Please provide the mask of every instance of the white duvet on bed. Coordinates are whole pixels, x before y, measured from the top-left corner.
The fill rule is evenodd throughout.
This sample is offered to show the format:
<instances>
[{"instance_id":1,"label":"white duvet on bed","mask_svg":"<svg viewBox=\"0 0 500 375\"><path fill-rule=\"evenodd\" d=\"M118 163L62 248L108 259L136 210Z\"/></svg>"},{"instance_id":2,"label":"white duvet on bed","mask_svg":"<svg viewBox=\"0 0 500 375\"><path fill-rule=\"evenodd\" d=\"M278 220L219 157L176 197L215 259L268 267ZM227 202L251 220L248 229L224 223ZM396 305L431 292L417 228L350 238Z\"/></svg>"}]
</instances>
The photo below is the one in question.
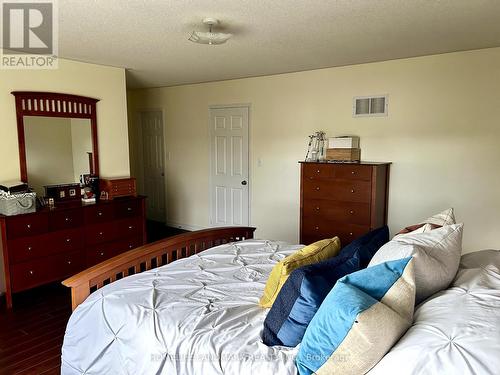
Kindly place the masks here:
<instances>
[{"instance_id":1,"label":"white duvet on bed","mask_svg":"<svg viewBox=\"0 0 500 375\"><path fill-rule=\"evenodd\" d=\"M156 269L120 280L97 291L76 309L69 321L62 350L62 374L162 374L171 375L250 374L254 375L281 374L297 374L294 363L297 348L267 347L261 341L262 325L268 310L259 307L258 302L269 274L274 264L300 247L272 241L247 240L239 243L220 246ZM414 324L407 333L369 374L499 374L500 365L500 251L485 251L463 255L461 266L455 281L449 289L435 295L416 310Z\"/></svg>"},{"instance_id":2,"label":"white duvet on bed","mask_svg":"<svg viewBox=\"0 0 500 375\"><path fill-rule=\"evenodd\" d=\"M258 305L267 277L275 263L303 246L297 245L288 245L282 242L248 240L242 242L219 246L153 270L122 279L104 287L93 294L75 310L68 323L62 351L62 374L165 374L169 375L180 374L247 374L255 375L278 374L296 374L294 360L296 348L269 348L261 342L261 333L267 310Z\"/></svg>"},{"instance_id":3,"label":"white duvet on bed","mask_svg":"<svg viewBox=\"0 0 500 375\"><path fill-rule=\"evenodd\" d=\"M416 309L413 325L392 349L369 374L374 375L396 374L401 375L429 375L440 374L444 375L467 374L495 375L500 374L500 251L489 251L470 253L462 256L460 267L456 277L450 288L434 295Z\"/></svg>"}]
</instances>

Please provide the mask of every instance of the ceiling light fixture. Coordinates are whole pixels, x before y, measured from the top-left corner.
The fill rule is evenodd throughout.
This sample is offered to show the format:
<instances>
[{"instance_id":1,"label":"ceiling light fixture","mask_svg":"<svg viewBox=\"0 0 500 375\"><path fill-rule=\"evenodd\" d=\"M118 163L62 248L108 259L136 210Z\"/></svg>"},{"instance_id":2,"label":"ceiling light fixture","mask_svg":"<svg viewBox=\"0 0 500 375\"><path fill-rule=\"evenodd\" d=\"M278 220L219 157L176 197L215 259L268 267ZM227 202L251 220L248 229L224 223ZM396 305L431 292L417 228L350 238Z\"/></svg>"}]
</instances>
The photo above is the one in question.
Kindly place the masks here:
<instances>
[{"instance_id":1,"label":"ceiling light fixture","mask_svg":"<svg viewBox=\"0 0 500 375\"><path fill-rule=\"evenodd\" d=\"M219 24L218 20L214 18L206 18L202 20L204 24L209 26L209 32L193 31L191 35L188 40L195 43L213 45L219 45L224 43L233 36L231 35L233 34L217 32L212 32L213 26Z\"/></svg>"}]
</instances>

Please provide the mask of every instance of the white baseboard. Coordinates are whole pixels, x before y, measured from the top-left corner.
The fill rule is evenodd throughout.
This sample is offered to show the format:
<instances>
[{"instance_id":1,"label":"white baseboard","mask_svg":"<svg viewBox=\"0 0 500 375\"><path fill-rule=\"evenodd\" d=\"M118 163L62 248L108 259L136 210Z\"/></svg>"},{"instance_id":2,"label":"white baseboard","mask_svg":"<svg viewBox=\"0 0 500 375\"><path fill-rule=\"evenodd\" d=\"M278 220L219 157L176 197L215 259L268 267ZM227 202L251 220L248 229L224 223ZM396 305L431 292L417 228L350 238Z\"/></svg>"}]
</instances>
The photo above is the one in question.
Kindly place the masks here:
<instances>
[{"instance_id":1,"label":"white baseboard","mask_svg":"<svg viewBox=\"0 0 500 375\"><path fill-rule=\"evenodd\" d=\"M190 231L194 231L208 228L206 227L184 224L176 222L171 221L167 221L166 224L166 226L172 227L176 228Z\"/></svg>"}]
</instances>

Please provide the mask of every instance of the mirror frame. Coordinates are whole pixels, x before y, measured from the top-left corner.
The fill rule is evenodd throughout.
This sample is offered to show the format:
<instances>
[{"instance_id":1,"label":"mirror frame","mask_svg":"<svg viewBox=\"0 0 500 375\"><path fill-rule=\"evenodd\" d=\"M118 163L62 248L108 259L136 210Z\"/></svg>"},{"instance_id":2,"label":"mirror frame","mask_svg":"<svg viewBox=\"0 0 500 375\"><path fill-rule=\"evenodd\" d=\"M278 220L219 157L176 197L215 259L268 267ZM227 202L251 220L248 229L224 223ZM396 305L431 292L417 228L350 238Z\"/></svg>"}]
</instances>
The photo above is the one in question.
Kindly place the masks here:
<instances>
[{"instance_id":1,"label":"mirror frame","mask_svg":"<svg viewBox=\"0 0 500 375\"><path fill-rule=\"evenodd\" d=\"M24 116L62 117L71 118L90 119L91 125L93 167L94 175L99 176L99 164L98 149L96 105L99 99L69 94L45 92L21 91L10 92L15 98L17 125L20 166L20 177L22 182L28 183L26 156L26 147L24 127Z\"/></svg>"}]
</instances>

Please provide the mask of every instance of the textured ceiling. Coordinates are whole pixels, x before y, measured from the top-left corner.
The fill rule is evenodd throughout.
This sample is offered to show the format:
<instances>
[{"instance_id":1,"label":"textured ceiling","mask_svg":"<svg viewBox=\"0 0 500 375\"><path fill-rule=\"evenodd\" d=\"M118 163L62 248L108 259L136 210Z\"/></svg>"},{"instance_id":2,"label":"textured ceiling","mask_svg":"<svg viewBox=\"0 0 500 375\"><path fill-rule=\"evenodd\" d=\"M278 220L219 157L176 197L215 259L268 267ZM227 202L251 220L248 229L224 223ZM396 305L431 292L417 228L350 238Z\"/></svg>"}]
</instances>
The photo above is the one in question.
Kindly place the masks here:
<instances>
[{"instance_id":1,"label":"textured ceiling","mask_svg":"<svg viewBox=\"0 0 500 375\"><path fill-rule=\"evenodd\" d=\"M500 0L270 0L92 0L59 0L59 25L60 57L127 68L128 87L156 87L280 73L465 50L500 46ZM235 35L226 44L218 46L198 45L187 40L192 29L204 29L200 21L207 16L220 18L223 29Z\"/></svg>"}]
</instances>

